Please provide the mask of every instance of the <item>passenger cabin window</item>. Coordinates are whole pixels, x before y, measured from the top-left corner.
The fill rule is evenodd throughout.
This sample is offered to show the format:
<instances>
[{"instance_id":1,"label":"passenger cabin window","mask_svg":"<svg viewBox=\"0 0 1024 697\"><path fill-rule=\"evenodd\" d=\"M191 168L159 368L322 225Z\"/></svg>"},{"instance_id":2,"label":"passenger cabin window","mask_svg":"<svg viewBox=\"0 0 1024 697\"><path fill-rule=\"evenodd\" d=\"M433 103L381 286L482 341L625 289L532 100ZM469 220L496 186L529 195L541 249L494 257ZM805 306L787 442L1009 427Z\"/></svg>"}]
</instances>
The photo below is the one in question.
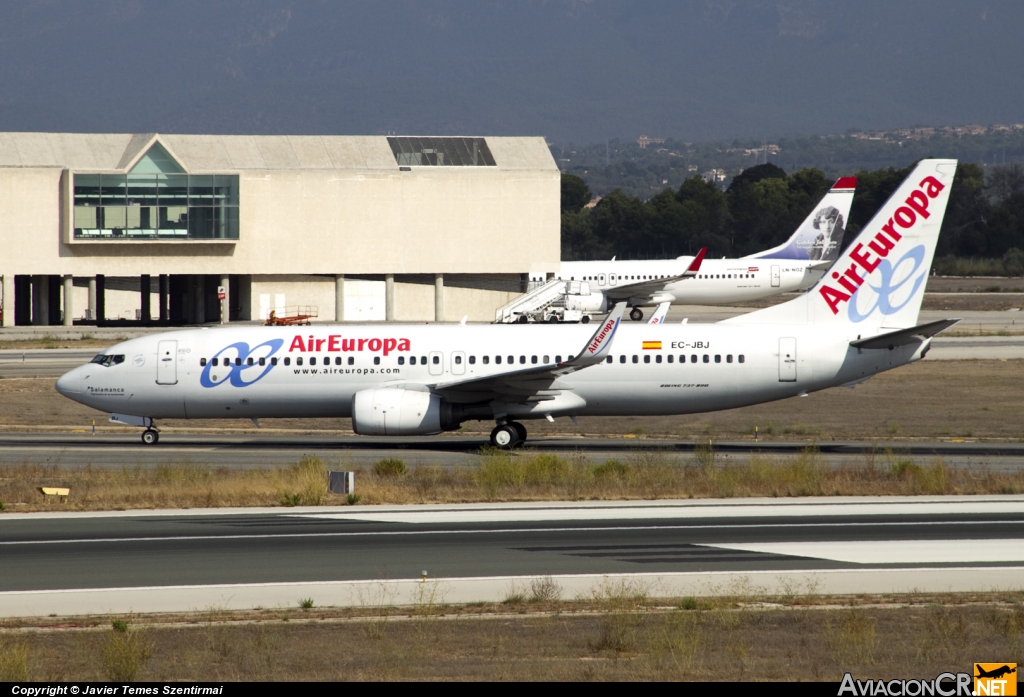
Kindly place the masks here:
<instances>
[{"instance_id":1,"label":"passenger cabin window","mask_svg":"<svg viewBox=\"0 0 1024 697\"><path fill-rule=\"evenodd\" d=\"M354 365L354 357L350 357L352 356L348 357L348 365Z\"/></svg>"},{"instance_id":2,"label":"passenger cabin window","mask_svg":"<svg viewBox=\"0 0 1024 697\"><path fill-rule=\"evenodd\" d=\"M476 357L471 355L468 360L470 365L474 365L476 362Z\"/></svg>"},{"instance_id":3,"label":"passenger cabin window","mask_svg":"<svg viewBox=\"0 0 1024 697\"><path fill-rule=\"evenodd\" d=\"M273 357L272 359L271 357L271 365L273 366L277 366L278 364L278 359L277 357Z\"/></svg>"},{"instance_id":4,"label":"passenger cabin window","mask_svg":"<svg viewBox=\"0 0 1024 697\"><path fill-rule=\"evenodd\" d=\"M555 358L555 362L556 364L560 364L562 362L562 358L561 355L556 355Z\"/></svg>"},{"instance_id":5,"label":"passenger cabin window","mask_svg":"<svg viewBox=\"0 0 1024 697\"><path fill-rule=\"evenodd\" d=\"M731 354L727 354L729 355L726 355L726 362L731 364L733 361L733 357Z\"/></svg>"},{"instance_id":6,"label":"passenger cabin window","mask_svg":"<svg viewBox=\"0 0 1024 697\"><path fill-rule=\"evenodd\" d=\"M609 355L606 359L606 363L612 363L613 361L613 357Z\"/></svg>"},{"instance_id":7,"label":"passenger cabin window","mask_svg":"<svg viewBox=\"0 0 1024 697\"><path fill-rule=\"evenodd\" d=\"M662 357L659 353L659 355L656 355L655 360L656 363L662 363Z\"/></svg>"},{"instance_id":8,"label":"passenger cabin window","mask_svg":"<svg viewBox=\"0 0 1024 697\"><path fill-rule=\"evenodd\" d=\"M241 357L236 357L235 360L235 364L236 366L240 366L242 365L242 361Z\"/></svg>"},{"instance_id":9,"label":"passenger cabin window","mask_svg":"<svg viewBox=\"0 0 1024 697\"><path fill-rule=\"evenodd\" d=\"M399 356L397 360L399 366L404 365L405 361L405 358L401 356Z\"/></svg>"},{"instance_id":10,"label":"passenger cabin window","mask_svg":"<svg viewBox=\"0 0 1024 697\"><path fill-rule=\"evenodd\" d=\"M291 362L291 361L290 357L285 357L284 360L284 364L285 366L289 366Z\"/></svg>"},{"instance_id":11,"label":"passenger cabin window","mask_svg":"<svg viewBox=\"0 0 1024 697\"><path fill-rule=\"evenodd\" d=\"M342 359L339 355L338 357L335 357L335 365L339 365L338 366L342 365Z\"/></svg>"},{"instance_id":12,"label":"passenger cabin window","mask_svg":"<svg viewBox=\"0 0 1024 697\"><path fill-rule=\"evenodd\" d=\"M495 363L497 364L501 364L502 362L502 358L500 355L496 355L495 358Z\"/></svg>"},{"instance_id":13,"label":"passenger cabin window","mask_svg":"<svg viewBox=\"0 0 1024 697\"><path fill-rule=\"evenodd\" d=\"M457 365L461 365L462 361L462 356L458 355L454 356L454 363Z\"/></svg>"},{"instance_id":14,"label":"passenger cabin window","mask_svg":"<svg viewBox=\"0 0 1024 697\"><path fill-rule=\"evenodd\" d=\"M538 358L536 355L532 355L531 358L531 364L537 364L538 362Z\"/></svg>"},{"instance_id":15,"label":"passenger cabin window","mask_svg":"<svg viewBox=\"0 0 1024 697\"><path fill-rule=\"evenodd\" d=\"M261 357L258 362L260 366L265 366L266 364L266 357Z\"/></svg>"},{"instance_id":16,"label":"passenger cabin window","mask_svg":"<svg viewBox=\"0 0 1024 697\"><path fill-rule=\"evenodd\" d=\"M741 353L738 357L738 362L742 364L743 363L745 363L745 356L742 354Z\"/></svg>"},{"instance_id":17,"label":"passenger cabin window","mask_svg":"<svg viewBox=\"0 0 1024 697\"><path fill-rule=\"evenodd\" d=\"M645 354L643 358L644 358L644 362L645 364L649 364L651 362L651 358L649 354Z\"/></svg>"},{"instance_id":18,"label":"passenger cabin window","mask_svg":"<svg viewBox=\"0 0 1024 697\"><path fill-rule=\"evenodd\" d=\"M526 363L526 359L525 355L521 355L520 358L520 364L524 364Z\"/></svg>"},{"instance_id":19,"label":"passenger cabin window","mask_svg":"<svg viewBox=\"0 0 1024 697\"><path fill-rule=\"evenodd\" d=\"M721 359L722 359L721 355L717 355L717 353L714 358L714 362L717 363L721 363Z\"/></svg>"},{"instance_id":20,"label":"passenger cabin window","mask_svg":"<svg viewBox=\"0 0 1024 697\"><path fill-rule=\"evenodd\" d=\"M691 357L691 363L697 363L698 361L698 357L696 354L692 354Z\"/></svg>"},{"instance_id":21,"label":"passenger cabin window","mask_svg":"<svg viewBox=\"0 0 1024 697\"><path fill-rule=\"evenodd\" d=\"M703 363L707 364L708 363L710 362L710 357L708 354L704 354L703 357Z\"/></svg>"},{"instance_id":22,"label":"passenger cabin window","mask_svg":"<svg viewBox=\"0 0 1024 697\"><path fill-rule=\"evenodd\" d=\"M296 365L301 366L303 365L303 357L297 357L296 360Z\"/></svg>"},{"instance_id":23,"label":"passenger cabin window","mask_svg":"<svg viewBox=\"0 0 1024 697\"><path fill-rule=\"evenodd\" d=\"M310 358L309 365L314 366L317 364L317 360L315 356L311 357Z\"/></svg>"},{"instance_id":24,"label":"passenger cabin window","mask_svg":"<svg viewBox=\"0 0 1024 697\"><path fill-rule=\"evenodd\" d=\"M673 361L674 357L672 355L668 355L667 358L667 362L669 363L673 363Z\"/></svg>"},{"instance_id":25,"label":"passenger cabin window","mask_svg":"<svg viewBox=\"0 0 1024 697\"><path fill-rule=\"evenodd\" d=\"M440 364L440 360L439 356L433 356L432 359L432 363L436 365Z\"/></svg>"},{"instance_id":26,"label":"passenger cabin window","mask_svg":"<svg viewBox=\"0 0 1024 697\"><path fill-rule=\"evenodd\" d=\"M205 367L207 364L207 359L205 358L201 358L200 361L200 366L201 366Z\"/></svg>"},{"instance_id":27,"label":"passenger cabin window","mask_svg":"<svg viewBox=\"0 0 1024 697\"><path fill-rule=\"evenodd\" d=\"M374 359L374 365L380 365L380 358L379 356L375 356Z\"/></svg>"},{"instance_id":28,"label":"passenger cabin window","mask_svg":"<svg viewBox=\"0 0 1024 697\"><path fill-rule=\"evenodd\" d=\"M254 360L252 357L248 357L246 360L246 362L247 366L251 366L254 364Z\"/></svg>"},{"instance_id":29,"label":"passenger cabin window","mask_svg":"<svg viewBox=\"0 0 1024 697\"><path fill-rule=\"evenodd\" d=\"M543 362L544 364L548 364L549 362L549 357L548 355L544 355L543 358Z\"/></svg>"},{"instance_id":30,"label":"passenger cabin window","mask_svg":"<svg viewBox=\"0 0 1024 697\"><path fill-rule=\"evenodd\" d=\"M635 364L639 362L638 356L637 355L633 355L632 358L632 362Z\"/></svg>"},{"instance_id":31,"label":"passenger cabin window","mask_svg":"<svg viewBox=\"0 0 1024 697\"><path fill-rule=\"evenodd\" d=\"M482 356L482 362L484 365L488 365L489 363L489 356L485 356Z\"/></svg>"},{"instance_id":32,"label":"passenger cabin window","mask_svg":"<svg viewBox=\"0 0 1024 697\"><path fill-rule=\"evenodd\" d=\"M626 355L621 355L619 361L621 363L626 363L627 360Z\"/></svg>"}]
</instances>

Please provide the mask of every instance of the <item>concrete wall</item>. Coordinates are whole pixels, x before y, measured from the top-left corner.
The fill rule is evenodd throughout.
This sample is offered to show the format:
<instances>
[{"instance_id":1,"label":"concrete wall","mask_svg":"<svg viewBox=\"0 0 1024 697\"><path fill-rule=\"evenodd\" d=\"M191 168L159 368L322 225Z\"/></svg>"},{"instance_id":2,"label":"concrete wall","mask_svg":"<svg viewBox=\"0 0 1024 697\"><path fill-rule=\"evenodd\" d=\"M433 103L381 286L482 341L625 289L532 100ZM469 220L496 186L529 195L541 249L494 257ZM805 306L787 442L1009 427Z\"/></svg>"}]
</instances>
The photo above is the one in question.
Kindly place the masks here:
<instances>
[{"instance_id":1,"label":"concrete wall","mask_svg":"<svg viewBox=\"0 0 1024 697\"><path fill-rule=\"evenodd\" d=\"M313 306L317 308L319 322L333 322L335 315L335 281L329 278L304 276L270 275L253 277L250 313L253 318L265 318L267 310L290 306ZM495 309L506 303L520 293L446 286L444 290L445 320L455 322L468 315L468 321L493 321ZM348 322L385 321L385 282L346 278L345 283L345 317ZM434 286L425 284L405 283L395 279L395 321L430 322L434 320Z\"/></svg>"}]
</instances>

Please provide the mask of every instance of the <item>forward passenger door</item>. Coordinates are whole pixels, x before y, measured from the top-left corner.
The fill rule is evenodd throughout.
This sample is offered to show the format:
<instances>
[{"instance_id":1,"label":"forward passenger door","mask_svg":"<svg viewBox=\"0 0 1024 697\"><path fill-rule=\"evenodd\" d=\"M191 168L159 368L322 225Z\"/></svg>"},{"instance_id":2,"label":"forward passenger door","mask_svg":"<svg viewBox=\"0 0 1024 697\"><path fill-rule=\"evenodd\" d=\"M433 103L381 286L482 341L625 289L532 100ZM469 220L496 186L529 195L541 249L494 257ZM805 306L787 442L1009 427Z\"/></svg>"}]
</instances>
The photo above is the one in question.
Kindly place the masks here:
<instances>
[{"instance_id":1,"label":"forward passenger door","mask_svg":"<svg viewBox=\"0 0 1024 697\"><path fill-rule=\"evenodd\" d=\"M173 340L158 341L157 362L157 376L156 383L162 385L173 385L177 383L176 367L177 349L177 341Z\"/></svg>"}]
</instances>

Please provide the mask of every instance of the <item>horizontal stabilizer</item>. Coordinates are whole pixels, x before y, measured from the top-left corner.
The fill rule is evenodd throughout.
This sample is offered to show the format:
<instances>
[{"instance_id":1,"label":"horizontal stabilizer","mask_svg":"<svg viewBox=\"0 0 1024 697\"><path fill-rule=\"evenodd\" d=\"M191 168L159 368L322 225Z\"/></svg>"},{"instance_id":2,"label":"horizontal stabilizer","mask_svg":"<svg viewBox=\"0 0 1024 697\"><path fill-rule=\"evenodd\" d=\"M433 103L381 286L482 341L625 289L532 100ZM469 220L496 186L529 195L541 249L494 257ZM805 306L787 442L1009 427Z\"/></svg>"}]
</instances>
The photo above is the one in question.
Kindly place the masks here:
<instances>
[{"instance_id":1,"label":"horizontal stabilizer","mask_svg":"<svg viewBox=\"0 0 1024 697\"><path fill-rule=\"evenodd\" d=\"M851 341L850 345L859 349L892 349L899 346L921 342L958 323L960 318L936 321L910 328L897 330L865 339Z\"/></svg>"}]
</instances>

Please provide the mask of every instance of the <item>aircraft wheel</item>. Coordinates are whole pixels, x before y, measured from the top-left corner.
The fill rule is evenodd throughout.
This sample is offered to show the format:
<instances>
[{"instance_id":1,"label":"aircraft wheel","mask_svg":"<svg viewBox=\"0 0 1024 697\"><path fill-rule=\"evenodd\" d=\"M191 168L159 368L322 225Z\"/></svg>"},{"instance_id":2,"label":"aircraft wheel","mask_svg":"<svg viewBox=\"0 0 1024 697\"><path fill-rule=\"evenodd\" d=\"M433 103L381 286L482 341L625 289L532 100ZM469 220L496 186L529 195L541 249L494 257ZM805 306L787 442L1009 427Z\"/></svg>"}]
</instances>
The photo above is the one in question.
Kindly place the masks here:
<instances>
[{"instance_id":1,"label":"aircraft wheel","mask_svg":"<svg viewBox=\"0 0 1024 697\"><path fill-rule=\"evenodd\" d=\"M524 425L518 422L509 422L509 425L513 427L516 431L518 436L518 441L516 447L520 446L526 441L527 437L527 431Z\"/></svg>"},{"instance_id":2,"label":"aircraft wheel","mask_svg":"<svg viewBox=\"0 0 1024 697\"><path fill-rule=\"evenodd\" d=\"M159 434L156 430L150 429L146 429L142 434L141 439L144 444L148 445L152 445L156 444L159 440Z\"/></svg>"},{"instance_id":3,"label":"aircraft wheel","mask_svg":"<svg viewBox=\"0 0 1024 697\"><path fill-rule=\"evenodd\" d=\"M639 321L643 319L644 315L643 311L639 307L635 307L630 311L630 316L631 320L635 321Z\"/></svg>"},{"instance_id":4,"label":"aircraft wheel","mask_svg":"<svg viewBox=\"0 0 1024 697\"><path fill-rule=\"evenodd\" d=\"M495 427L490 436L491 443L494 447L505 450L512 449L517 443L519 434L516 428L509 424L503 424Z\"/></svg>"}]
</instances>

